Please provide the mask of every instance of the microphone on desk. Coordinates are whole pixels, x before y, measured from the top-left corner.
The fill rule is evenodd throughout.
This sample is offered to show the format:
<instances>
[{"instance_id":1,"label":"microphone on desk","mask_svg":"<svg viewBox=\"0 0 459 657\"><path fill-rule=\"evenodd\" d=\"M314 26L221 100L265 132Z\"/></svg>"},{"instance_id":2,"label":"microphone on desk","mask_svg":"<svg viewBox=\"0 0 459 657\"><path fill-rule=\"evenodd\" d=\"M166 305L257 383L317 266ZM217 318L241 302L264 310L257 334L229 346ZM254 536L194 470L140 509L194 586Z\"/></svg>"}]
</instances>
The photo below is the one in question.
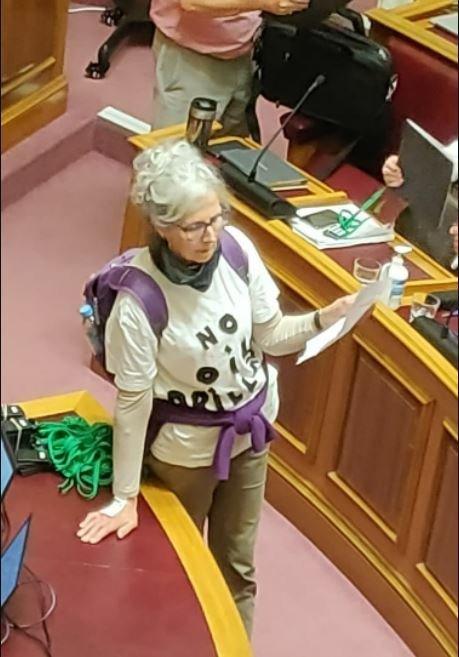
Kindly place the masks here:
<instances>
[{"instance_id":1,"label":"microphone on desk","mask_svg":"<svg viewBox=\"0 0 459 657\"><path fill-rule=\"evenodd\" d=\"M228 162L224 162L219 165L219 170L223 178L235 194L263 215L268 217L282 220L289 225L290 220L296 215L297 208L268 187L256 181L250 182L246 174L233 164Z\"/></svg>"},{"instance_id":2,"label":"microphone on desk","mask_svg":"<svg viewBox=\"0 0 459 657\"><path fill-rule=\"evenodd\" d=\"M319 74L303 95L300 100L286 118L281 125L258 155L248 174L232 163L223 159L219 168L221 174L227 184L233 189L236 194L261 213L268 216L282 220L288 224L296 214L296 207L265 185L256 180L256 175L260 162L274 141L289 123L315 89L324 83L326 79L324 75Z\"/></svg>"},{"instance_id":3,"label":"microphone on desk","mask_svg":"<svg viewBox=\"0 0 459 657\"><path fill-rule=\"evenodd\" d=\"M252 168L247 177L249 182L255 182L257 172L261 161L275 140L287 126L313 92L326 81L325 75L319 74L308 88L299 101L281 124L278 130L274 132L274 133L268 142L261 150L252 167Z\"/></svg>"}]
</instances>

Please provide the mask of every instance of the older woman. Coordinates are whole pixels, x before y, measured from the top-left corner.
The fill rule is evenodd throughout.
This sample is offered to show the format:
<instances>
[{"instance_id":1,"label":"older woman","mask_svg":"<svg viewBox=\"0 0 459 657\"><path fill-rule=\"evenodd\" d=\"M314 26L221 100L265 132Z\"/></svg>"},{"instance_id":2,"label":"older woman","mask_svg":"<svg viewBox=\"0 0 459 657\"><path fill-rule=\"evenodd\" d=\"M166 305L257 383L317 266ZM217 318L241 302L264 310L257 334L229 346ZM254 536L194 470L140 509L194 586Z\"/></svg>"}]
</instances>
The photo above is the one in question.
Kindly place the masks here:
<instances>
[{"instance_id":1,"label":"older woman","mask_svg":"<svg viewBox=\"0 0 459 657\"><path fill-rule=\"evenodd\" d=\"M137 500L147 428L151 417L148 439L153 439L147 461L154 475L176 494L201 532L208 519L208 542L237 604L248 633L251 629L255 591L253 553L265 485L270 427L278 412L277 371L264 363L264 353L280 356L300 351L306 340L344 315L352 299L345 296L324 309L299 316L283 316L279 308L279 291L251 241L238 229L228 226L228 204L224 184L214 169L187 142L166 142L139 155L134 162L135 174L132 197L152 222L156 235L153 244L139 253L132 263L149 274L160 287L168 306L168 323L158 340L138 302L128 293L119 293L106 327L106 359L118 390L114 430L114 501L109 506L87 516L77 532L83 542L96 543L113 531L121 539L137 526ZM233 239L246 263L246 278L224 256L223 244Z\"/></svg>"}]
</instances>

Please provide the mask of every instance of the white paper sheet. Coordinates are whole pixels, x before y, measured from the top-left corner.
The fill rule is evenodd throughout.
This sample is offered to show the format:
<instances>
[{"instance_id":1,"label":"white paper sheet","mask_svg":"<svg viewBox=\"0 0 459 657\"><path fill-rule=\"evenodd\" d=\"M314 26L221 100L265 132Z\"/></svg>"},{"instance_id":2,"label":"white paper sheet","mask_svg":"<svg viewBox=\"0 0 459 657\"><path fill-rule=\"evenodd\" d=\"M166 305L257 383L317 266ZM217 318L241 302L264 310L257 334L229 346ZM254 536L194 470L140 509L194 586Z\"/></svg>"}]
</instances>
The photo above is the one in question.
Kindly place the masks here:
<instances>
[{"instance_id":1,"label":"white paper sheet","mask_svg":"<svg viewBox=\"0 0 459 657\"><path fill-rule=\"evenodd\" d=\"M345 322L345 318L343 318L314 337L307 341L304 350L297 360L296 364L298 365L314 357L333 344L341 337Z\"/></svg>"},{"instance_id":2,"label":"white paper sheet","mask_svg":"<svg viewBox=\"0 0 459 657\"><path fill-rule=\"evenodd\" d=\"M338 205L298 208L296 212L296 216L291 219L290 224L294 232L304 238L315 246L321 250L325 249L350 247L362 244L378 243L392 241L394 237L393 227L389 225L383 225L375 218L366 212L361 211L357 205L348 202L348 203ZM336 225L338 225L338 215L343 210L348 210L351 214L358 213L359 219L364 220L358 228L349 235L340 239L333 238L326 235L327 227L319 229L312 226L305 218L314 213L330 210L336 214Z\"/></svg>"},{"instance_id":3,"label":"white paper sheet","mask_svg":"<svg viewBox=\"0 0 459 657\"><path fill-rule=\"evenodd\" d=\"M386 281L376 281L376 282L362 288L358 294L353 304L346 315L327 329L321 332L306 342L305 349L299 357L296 364L298 365L316 356L351 331L361 318L365 315L375 302L384 295L386 286Z\"/></svg>"}]
</instances>

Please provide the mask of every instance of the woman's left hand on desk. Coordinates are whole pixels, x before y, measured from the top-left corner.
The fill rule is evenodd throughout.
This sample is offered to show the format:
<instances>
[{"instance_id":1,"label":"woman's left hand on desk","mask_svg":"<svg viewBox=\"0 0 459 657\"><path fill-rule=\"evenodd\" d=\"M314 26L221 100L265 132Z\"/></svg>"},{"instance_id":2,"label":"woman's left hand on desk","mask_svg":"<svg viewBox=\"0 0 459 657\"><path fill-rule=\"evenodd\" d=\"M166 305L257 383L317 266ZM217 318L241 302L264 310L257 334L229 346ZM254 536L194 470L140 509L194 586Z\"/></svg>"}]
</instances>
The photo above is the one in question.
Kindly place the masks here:
<instances>
[{"instance_id":1,"label":"woman's left hand on desk","mask_svg":"<svg viewBox=\"0 0 459 657\"><path fill-rule=\"evenodd\" d=\"M128 499L123 509L113 517L111 517L99 511L89 513L86 517L80 524L77 535L83 543L96 544L110 534L116 532L118 539L123 539L138 526L137 498Z\"/></svg>"}]
</instances>

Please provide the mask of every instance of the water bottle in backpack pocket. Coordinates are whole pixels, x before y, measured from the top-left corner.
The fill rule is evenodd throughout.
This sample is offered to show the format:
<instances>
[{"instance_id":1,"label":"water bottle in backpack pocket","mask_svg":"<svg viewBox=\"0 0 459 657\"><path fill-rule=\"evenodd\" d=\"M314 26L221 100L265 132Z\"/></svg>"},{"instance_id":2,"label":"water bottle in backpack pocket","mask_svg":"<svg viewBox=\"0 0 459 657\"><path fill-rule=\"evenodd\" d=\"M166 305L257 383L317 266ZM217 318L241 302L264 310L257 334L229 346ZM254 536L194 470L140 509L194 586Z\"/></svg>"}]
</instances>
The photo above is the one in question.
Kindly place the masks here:
<instances>
[{"instance_id":1,"label":"water bottle in backpack pocket","mask_svg":"<svg viewBox=\"0 0 459 657\"><path fill-rule=\"evenodd\" d=\"M80 315L82 319L85 333L92 350L95 356L99 356L103 353L104 347L97 325L93 308L90 304L85 304L80 307Z\"/></svg>"}]
</instances>

